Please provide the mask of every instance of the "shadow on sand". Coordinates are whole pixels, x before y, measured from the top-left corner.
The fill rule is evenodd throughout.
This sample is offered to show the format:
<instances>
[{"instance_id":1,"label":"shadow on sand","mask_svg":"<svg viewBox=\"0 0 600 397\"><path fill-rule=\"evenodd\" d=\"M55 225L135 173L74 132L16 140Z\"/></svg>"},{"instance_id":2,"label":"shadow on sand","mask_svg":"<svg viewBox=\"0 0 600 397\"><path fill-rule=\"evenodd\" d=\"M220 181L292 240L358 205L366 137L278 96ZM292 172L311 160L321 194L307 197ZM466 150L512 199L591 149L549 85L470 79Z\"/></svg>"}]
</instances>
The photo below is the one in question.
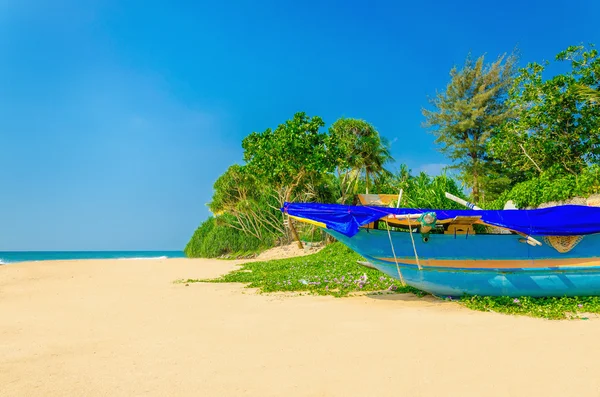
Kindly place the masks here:
<instances>
[{"instance_id":1,"label":"shadow on sand","mask_svg":"<svg viewBox=\"0 0 600 397\"><path fill-rule=\"evenodd\" d=\"M418 296L412 293L383 293L374 292L365 294L366 297L377 300L386 301L411 302L412 303L423 303L429 305L456 305L458 301L447 299L439 298L430 294L427 294L423 296Z\"/></svg>"}]
</instances>

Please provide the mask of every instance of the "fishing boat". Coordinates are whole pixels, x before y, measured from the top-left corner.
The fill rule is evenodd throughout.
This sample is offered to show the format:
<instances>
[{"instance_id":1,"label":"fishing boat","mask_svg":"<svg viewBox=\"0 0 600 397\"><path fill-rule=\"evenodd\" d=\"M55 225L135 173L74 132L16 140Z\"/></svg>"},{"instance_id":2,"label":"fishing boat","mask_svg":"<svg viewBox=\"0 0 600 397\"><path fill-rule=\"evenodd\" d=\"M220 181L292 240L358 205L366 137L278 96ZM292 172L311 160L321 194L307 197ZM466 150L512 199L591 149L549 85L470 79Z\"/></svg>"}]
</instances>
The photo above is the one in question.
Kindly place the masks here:
<instances>
[{"instance_id":1,"label":"fishing boat","mask_svg":"<svg viewBox=\"0 0 600 397\"><path fill-rule=\"evenodd\" d=\"M549 296L585 296L600 295L600 208L577 205L568 205L537 209L479 210L475 209L451 210L397 208L364 205L359 206L307 203L285 203L281 210L291 218L318 226L365 258L371 266L403 283L438 296L461 296L466 295L519 297L524 296L540 297Z\"/></svg>"}]
</instances>

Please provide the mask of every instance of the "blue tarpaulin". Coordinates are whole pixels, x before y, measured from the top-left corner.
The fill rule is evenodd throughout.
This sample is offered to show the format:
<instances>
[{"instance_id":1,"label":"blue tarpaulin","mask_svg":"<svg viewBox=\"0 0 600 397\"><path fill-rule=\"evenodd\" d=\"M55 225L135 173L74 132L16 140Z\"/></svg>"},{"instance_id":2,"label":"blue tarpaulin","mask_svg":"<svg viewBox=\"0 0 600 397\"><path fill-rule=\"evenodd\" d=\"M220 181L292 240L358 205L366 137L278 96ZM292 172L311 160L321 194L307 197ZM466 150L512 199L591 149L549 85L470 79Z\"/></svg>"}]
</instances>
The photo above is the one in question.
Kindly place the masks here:
<instances>
[{"instance_id":1,"label":"blue tarpaulin","mask_svg":"<svg viewBox=\"0 0 600 397\"><path fill-rule=\"evenodd\" d=\"M281 210L290 215L322 223L329 229L336 231L350 237L356 234L361 226L371 223L388 215L395 215L418 214L425 212L435 212L439 221L450 219L460 216L481 216L481 222L486 224L508 229L530 235L567 236L600 233L600 207L569 205L527 210L447 210L425 209L395 208L368 206L351 206L335 204L301 203L285 203Z\"/></svg>"}]
</instances>

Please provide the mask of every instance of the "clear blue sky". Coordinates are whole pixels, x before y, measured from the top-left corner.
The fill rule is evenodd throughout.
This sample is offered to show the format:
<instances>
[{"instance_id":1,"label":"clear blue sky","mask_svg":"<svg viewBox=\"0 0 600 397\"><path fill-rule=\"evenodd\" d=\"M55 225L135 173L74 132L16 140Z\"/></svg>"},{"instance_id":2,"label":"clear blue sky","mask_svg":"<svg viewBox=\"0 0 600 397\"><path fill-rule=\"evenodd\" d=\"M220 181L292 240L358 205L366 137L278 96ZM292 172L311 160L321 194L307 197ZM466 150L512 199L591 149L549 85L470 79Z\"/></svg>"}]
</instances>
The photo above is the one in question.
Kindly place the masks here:
<instances>
[{"instance_id":1,"label":"clear blue sky","mask_svg":"<svg viewBox=\"0 0 600 397\"><path fill-rule=\"evenodd\" d=\"M182 249L197 226L209 214L205 204L210 200L213 181L231 164L242 160L241 139L248 133L274 127L298 111L321 116L328 124L343 116L367 119L392 141L393 156L413 169L437 172L446 161L435 149L432 137L421 128L421 108L427 105L427 98L447 85L449 68L462 62L469 51L494 57L519 46L523 62L548 59L571 44L600 43L599 1L445 1L411 2L389 1L202 1L0 0L0 250L63 250Z\"/></svg>"}]
</instances>

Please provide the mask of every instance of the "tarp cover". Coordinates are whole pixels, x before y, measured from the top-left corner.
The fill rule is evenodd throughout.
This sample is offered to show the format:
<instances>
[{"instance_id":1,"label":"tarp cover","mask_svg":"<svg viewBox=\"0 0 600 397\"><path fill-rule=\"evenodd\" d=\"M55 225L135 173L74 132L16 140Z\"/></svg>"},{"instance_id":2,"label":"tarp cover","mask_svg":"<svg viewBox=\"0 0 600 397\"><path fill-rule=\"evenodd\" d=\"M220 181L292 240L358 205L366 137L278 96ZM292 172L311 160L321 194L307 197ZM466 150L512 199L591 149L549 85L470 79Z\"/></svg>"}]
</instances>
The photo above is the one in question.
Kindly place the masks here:
<instances>
[{"instance_id":1,"label":"tarp cover","mask_svg":"<svg viewBox=\"0 0 600 397\"><path fill-rule=\"evenodd\" d=\"M359 227L371 223L388 215L418 214L431 211L435 212L438 220L452 219L458 216L481 216L481 221L487 224L513 230L529 235L580 235L600 233L600 207L593 207L569 205L528 210L451 210L392 208L368 206L350 206L335 204L301 203L286 203L281 210L293 216L307 219L325 224L327 228L338 232L350 237L358 233Z\"/></svg>"}]
</instances>

